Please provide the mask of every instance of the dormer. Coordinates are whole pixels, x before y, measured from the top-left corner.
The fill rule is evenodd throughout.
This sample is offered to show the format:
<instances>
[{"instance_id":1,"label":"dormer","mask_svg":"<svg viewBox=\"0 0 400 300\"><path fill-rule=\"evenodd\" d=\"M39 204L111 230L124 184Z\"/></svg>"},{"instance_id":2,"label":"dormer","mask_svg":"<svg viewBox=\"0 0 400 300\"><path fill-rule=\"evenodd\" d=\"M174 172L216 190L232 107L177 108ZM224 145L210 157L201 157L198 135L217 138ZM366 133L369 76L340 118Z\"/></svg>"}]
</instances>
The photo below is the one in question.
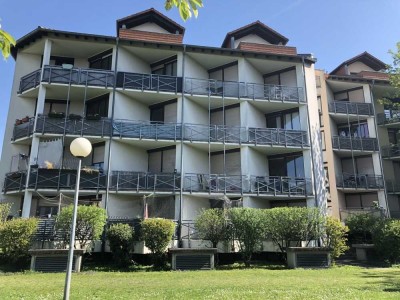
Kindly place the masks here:
<instances>
[{"instance_id":1,"label":"dormer","mask_svg":"<svg viewBox=\"0 0 400 300\"><path fill-rule=\"evenodd\" d=\"M136 40L145 41L166 43L181 44L184 36L185 28L181 26L158 11L153 8L132 15L118 20L117 21L117 35L122 39Z\"/></svg>"},{"instance_id":2,"label":"dormer","mask_svg":"<svg viewBox=\"0 0 400 300\"><path fill-rule=\"evenodd\" d=\"M365 75L369 74L373 72L381 72L385 70L386 66L383 62L378 59L367 52L363 52L363 53L352 58L342 63L330 73L330 75L345 76L351 75L354 76L366 77Z\"/></svg>"},{"instance_id":3,"label":"dormer","mask_svg":"<svg viewBox=\"0 0 400 300\"><path fill-rule=\"evenodd\" d=\"M259 21L254 22L226 34L226 36L222 44L222 48L229 48L242 50L256 52L273 53L277 54L296 55L297 52L295 47L288 47L286 46L288 39L271 28Z\"/></svg>"}]
</instances>

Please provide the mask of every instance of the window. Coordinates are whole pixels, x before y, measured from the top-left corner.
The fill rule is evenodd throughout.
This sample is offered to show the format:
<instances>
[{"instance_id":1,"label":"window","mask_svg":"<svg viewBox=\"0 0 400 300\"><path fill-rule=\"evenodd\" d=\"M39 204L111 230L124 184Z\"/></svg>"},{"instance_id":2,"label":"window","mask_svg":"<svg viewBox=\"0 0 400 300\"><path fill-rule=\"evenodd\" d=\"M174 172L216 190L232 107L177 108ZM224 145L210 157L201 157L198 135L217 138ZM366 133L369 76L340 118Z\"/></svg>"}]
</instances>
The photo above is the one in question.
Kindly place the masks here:
<instances>
[{"instance_id":1,"label":"window","mask_svg":"<svg viewBox=\"0 0 400 300\"><path fill-rule=\"evenodd\" d=\"M365 123L355 123L348 125L338 125L338 132L339 136L344 137L365 138L369 137L369 134L368 125L365 121Z\"/></svg>"},{"instance_id":2,"label":"window","mask_svg":"<svg viewBox=\"0 0 400 300\"><path fill-rule=\"evenodd\" d=\"M316 84L317 89L319 87L321 87L321 80L320 76L315 76Z\"/></svg>"},{"instance_id":3,"label":"window","mask_svg":"<svg viewBox=\"0 0 400 300\"><path fill-rule=\"evenodd\" d=\"M69 57L51 56L50 59L49 65L62 66L63 64L67 64L74 65L74 58Z\"/></svg>"},{"instance_id":4,"label":"window","mask_svg":"<svg viewBox=\"0 0 400 300\"><path fill-rule=\"evenodd\" d=\"M156 149L148 150L148 172L159 173L163 172L166 173L174 173L176 168L175 169L176 155L176 149L174 145L170 147L160 148Z\"/></svg>"},{"instance_id":5,"label":"window","mask_svg":"<svg viewBox=\"0 0 400 300\"><path fill-rule=\"evenodd\" d=\"M48 114L52 112L58 112L56 113L62 112L66 113L66 106L67 102L63 100L54 100L46 99L45 101L43 114L47 115Z\"/></svg>"},{"instance_id":6,"label":"window","mask_svg":"<svg viewBox=\"0 0 400 300\"><path fill-rule=\"evenodd\" d=\"M105 147L105 143L98 143L92 145L92 166L93 166L98 169L104 169L104 165Z\"/></svg>"},{"instance_id":7,"label":"window","mask_svg":"<svg viewBox=\"0 0 400 300\"><path fill-rule=\"evenodd\" d=\"M151 73L153 74L164 75L173 76L177 76L177 56L173 56L173 57L168 58L158 62L151 64Z\"/></svg>"},{"instance_id":8,"label":"window","mask_svg":"<svg viewBox=\"0 0 400 300\"><path fill-rule=\"evenodd\" d=\"M238 79L238 62L236 61L231 63L230 63L211 69L208 70L210 80L211 79L213 79L223 81L237 81Z\"/></svg>"},{"instance_id":9,"label":"window","mask_svg":"<svg viewBox=\"0 0 400 300\"><path fill-rule=\"evenodd\" d=\"M334 93L334 97L335 101L341 101L360 102L365 102L364 93L362 86L357 88L349 89L350 90L345 90L337 92Z\"/></svg>"},{"instance_id":10,"label":"window","mask_svg":"<svg viewBox=\"0 0 400 300\"><path fill-rule=\"evenodd\" d=\"M108 112L109 94L105 94L105 95L100 96L87 101L86 104L86 117L89 116L93 116L98 115L101 117L108 117Z\"/></svg>"},{"instance_id":11,"label":"window","mask_svg":"<svg viewBox=\"0 0 400 300\"><path fill-rule=\"evenodd\" d=\"M325 132L323 131L321 131L321 138L322 150L325 151L326 149L325 136Z\"/></svg>"},{"instance_id":12,"label":"window","mask_svg":"<svg viewBox=\"0 0 400 300\"><path fill-rule=\"evenodd\" d=\"M299 111L297 110L291 110L289 111L282 111L278 113L268 114L267 113L266 117L267 128L280 128L290 130L299 130L301 129Z\"/></svg>"},{"instance_id":13,"label":"window","mask_svg":"<svg viewBox=\"0 0 400 300\"><path fill-rule=\"evenodd\" d=\"M95 69L110 70L111 70L112 62L112 49L106 51L92 57L88 59L89 63L89 68Z\"/></svg>"},{"instance_id":14,"label":"window","mask_svg":"<svg viewBox=\"0 0 400 300\"><path fill-rule=\"evenodd\" d=\"M296 155L275 156L269 157L268 161L269 167L269 172L270 176L296 177L304 178L305 177L303 156L300 154L294 154Z\"/></svg>"},{"instance_id":15,"label":"window","mask_svg":"<svg viewBox=\"0 0 400 300\"><path fill-rule=\"evenodd\" d=\"M158 123L176 123L177 121L177 101L178 100L175 99L167 101L164 102L149 106L150 112L150 121Z\"/></svg>"}]
</instances>

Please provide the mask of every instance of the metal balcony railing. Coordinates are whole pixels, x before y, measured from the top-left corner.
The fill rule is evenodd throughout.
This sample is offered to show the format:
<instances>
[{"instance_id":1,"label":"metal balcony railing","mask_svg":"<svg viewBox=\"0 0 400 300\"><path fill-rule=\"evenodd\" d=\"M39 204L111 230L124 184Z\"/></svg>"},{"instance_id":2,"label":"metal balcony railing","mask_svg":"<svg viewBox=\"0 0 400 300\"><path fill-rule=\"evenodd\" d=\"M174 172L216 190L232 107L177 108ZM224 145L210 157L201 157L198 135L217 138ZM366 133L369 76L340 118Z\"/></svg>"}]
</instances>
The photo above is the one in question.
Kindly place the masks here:
<instances>
[{"instance_id":1,"label":"metal balcony railing","mask_svg":"<svg viewBox=\"0 0 400 300\"><path fill-rule=\"evenodd\" d=\"M303 93L303 89L298 87L291 87L278 85L274 85L228 81L223 81L208 79L185 78L185 93L193 95L204 95L239 98L246 98L264 100L269 100L295 102L306 102Z\"/></svg>"},{"instance_id":2,"label":"metal balcony railing","mask_svg":"<svg viewBox=\"0 0 400 300\"><path fill-rule=\"evenodd\" d=\"M93 69L75 68L69 69L58 66L45 66L43 70L42 82L51 83L71 84L89 86L114 87L114 71ZM38 86L40 82L41 73L41 69L40 69L22 77L20 81L19 94L31 88Z\"/></svg>"},{"instance_id":3,"label":"metal balcony railing","mask_svg":"<svg viewBox=\"0 0 400 300\"><path fill-rule=\"evenodd\" d=\"M115 120L113 124L113 135L122 138L131 138L163 140L172 140L176 141L181 139L181 125L174 123L163 123L147 121L139 121L119 120Z\"/></svg>"},{"instance_id":4,"label":"metal balcony railing","mask_svg":"<svg viewBox=\"0 0 400 300\"><path fill-rule=\"evenodd\" d=\"M13 131L12 140L14 141L18 139L28 137L32 135L33 134L34 124L35 118L34 117L30 117L27 122L24 122L20 124L15 124L14 127Z\"/></svg>"},{"instance_id":5,"label":"metal balcony railing","mask_svg":"<svg viewBox=\"0 0 400 300\"><path fill-rule=\"evenodd\" d=\"M349 218L355 215L360 215L360 214L373 216L377 218L385 218L387 214L385 209L381 208L367 207L349 207L344 209L340 209L340 219L344 222Z\"/></svg>"},{"instance_id":6,"label":"metal balcony railing","mask_svg":"<svg viewBox=\"0 0 400 300\"><path fill-rule=\"evenodd\" d=\"M400 193L400 182L398 182L394 180L386 180L385 183L386 189L388 193Z\"/></svg>"},{"instance_id":7,"label":"metal balcony railing","mask_svg":"<svg viewBox=\"0 0 400 300\"><path fill-rule=\"evenodd\" d=\"M328 106L329 112L334 113L346 114L365 115L369 116L373 115L373 108L371 103L359 103L355 102L339 101L330 101L329 103L328 101Z\"/></svg>"},{"instance_id":8,"label":"metal balcony railing","mask_svg":"<svg viewBox=\"0 0 400 300\"><path fill-rule=\"evenodd\" d=\"M194 192L221 193L242 193L249 190L245 187L248 186L248 181L244 175L237 175L215 174L205 174L187 173L184 177L184 190L191 193Z\"/></svg>"},{"instance_id":9,"label":"metal balcony railing","mask_svg":"<svg viewBox=\"0 0 400 300\"><path fill-rule=\"evenodd\" d=\"M19 172L15 172L7 173L5 176L3 188L3 193L5 193L15 191L20 191L24 189L25 189L26 181L27 171L17 171Z\"/></svg>"},{"instance_id":10,"label":"metal balcony railing","mask_svg":"<svg viewBox=\"0 0 400 300\"><path fill-rule=\"evenodd\" d=\"M125 89L129 89L140 90L142 91L147 90L160 92L170 92L175 93L182 92L182 77L170 76L154 74L128 73L129 72L117 72L117 87Z\"/></svg>"},{"instance_id":11,"label":"metal balcony railing","mask_svg":"<svg viewBox=\"0 0 400 300\"><path fill-rule=\"evenodd\" d=\"M378 125L382 125L396 123L400 123L400 110L391 110L384 113L378 113L377 116L377 121Z\"/></svg>"},{"instance_id":12,"label":"metal balcony railing","mask_svg":"<svg viewBox=\"0 0 400 300\"><path fill-rule=\"evenodd\" d=\"M344 173L336 177L336 186L341 188L358 189L358 188L365 189L383 189L384 185L383 180L383 176L379 175L369 174L354 174Z\"/></svg>"},{"instance_id":13,"label":"metal balcony railing","mask_svg":"<svg viewBox=\"0 0 400 300\"><path fill-rule=\"evenodd\" d=\"M295 146L302 147L309 146L308 135L306 131L290 130L281 129L277 128L249 128L249 142L251 143L265 145L274 145L291 146Z\"/></svg>"},{"instance_id":14,"label":"metal balcony railing","mask_svg":"<svg viewBox=\"0 0 400 300\"><path fill-rule=\"evenodd\" d=\"M276 176L251 176L251 192L259 194L283 195L294 196L307 196L313 194L312 188L311 179L303 178L284 177Z\"/></svg>"},{"instance_id":15,"label":"metal balcony railing","mask_svg":"<svg viewBox=\"0 0 400 300\"><path fill-rule=\"evenodd\" d=\"M398 145L391 145L389 146L385 146L381 147L381 153L383 158L391 159L394 158L399 158L400 156L400 146Z\"/></svg>"},{"instance_id":16,"label":"metal balcony railing","mask_svg":"<svg viewBox=\"0 0 400 300\"><path fill-rule=\"evenodd\" d=\"M235 126L217 125L211 125L189 124L184 124L184 139L191 141L204 141L230 143L238 143L247 142L247 133L244 127Z\"/></svg>"},{"instance_id":17,"label":"metal balcony railing","mask_svg":"<svg viewBox=\"0 0 400 300\"><path fill-rule=\"evenodd\" d=\"M365 138L347 137L343 137L335 136L333 137L332 138L332 145L333 149L340 150L347 150L368 151L377 151L379 150L378 146L378 142L376 138Z\"/></svg>"},{"instance_id":18,"label":"metal balcony railing","mask_svg":"<svg viewBox=\"0 0 400 300\"><path fill-rule=\"evenodd\" d=\"M112 174L110 189L117 191L137 191L135 192L144 191L161 191L172 192L176 191L180 189L180 173L155 173L141 172L119 171L113 171Z\"/></svg>"}]
</instances>

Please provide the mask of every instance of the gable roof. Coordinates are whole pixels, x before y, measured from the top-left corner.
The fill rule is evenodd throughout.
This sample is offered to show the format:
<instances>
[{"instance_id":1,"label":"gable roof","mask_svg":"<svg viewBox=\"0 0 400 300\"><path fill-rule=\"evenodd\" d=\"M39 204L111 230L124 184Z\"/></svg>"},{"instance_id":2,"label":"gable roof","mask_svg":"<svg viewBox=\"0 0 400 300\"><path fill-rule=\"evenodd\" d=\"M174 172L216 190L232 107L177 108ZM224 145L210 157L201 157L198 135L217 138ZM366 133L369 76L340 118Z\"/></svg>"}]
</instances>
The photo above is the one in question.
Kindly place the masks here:
<instances>
[{"instance_id":1,"label":"gable roof","mask_svg":"<svg viewBox=\"0 0 400 300\"><path fill-rule=\"evenodd\" d=\"M180 25L153 8L128 16L117 20L117 35L120 28L125 24L127 28L131 28L145 23L151 22L156 24L162 28L173 34L177 32L180 34L184 34L185 28Z\"/></svg>"},{"instance_id":2,"label":"gable roof","mask_svg":"<svg viewBox=\"0 0 400 300\"><path fill-rule=\"evenodd\" d=\"M378 71L386 68L386 64L366 51L342 63L332 71L331 70L330 74L334 74L341 68L346 65L349 65L353 63L358 61L363 63L371 68L375 71Z\"/></svg>"},{"instance_id":3,"label":"gable roof","mask_svg":"<svg viewBox=\"0 0 400 300\"><path fill-rule=\"evenodd\" d=\"M230 48L230 41L232 36L236 39L239 39L247 35L251 34L255 34L259 36L272 44L277 44L281 43L282 45L286 45L289 40L285 37L263 23L257 19L257 21L244 26L235 30L228 32L223 42L221 47L226 48Z\"/></svg>"}]
</instances>

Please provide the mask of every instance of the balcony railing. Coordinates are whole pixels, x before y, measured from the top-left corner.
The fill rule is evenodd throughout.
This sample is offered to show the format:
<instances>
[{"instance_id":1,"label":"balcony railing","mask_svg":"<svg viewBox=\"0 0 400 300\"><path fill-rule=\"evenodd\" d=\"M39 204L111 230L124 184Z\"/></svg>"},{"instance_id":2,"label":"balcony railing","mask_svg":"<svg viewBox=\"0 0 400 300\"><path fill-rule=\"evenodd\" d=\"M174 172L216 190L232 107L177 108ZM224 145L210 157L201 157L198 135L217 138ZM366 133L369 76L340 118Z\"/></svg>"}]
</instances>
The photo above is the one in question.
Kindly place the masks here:
<instances>
[{"instance_id":1,"label":"balcony railing","mask_svg":"<svg viewBox=\"0 0 400 300\"><path fill-rule=\"evenodd\" d=\"M58 66L45 66L43 70L43 76L41 82L52 83L71 84L89 86L114 87L114 71L91 69L75 68L69 69ZM20 83L19 94L31 88L38 86L40 82L41 70L37 70L27 75L22 77Z\"/></svg>"},{"instance_id":2,"label":"balcony railing","mask_svg":"<svg viewBox=\"0 0 400 300\"><path fill-rule=\"evenodd\" d=\"M386 210L381 208L367 207L349 207L344 209L340 209L340 219L344 222L348 219L356 215L369 215L378 218L385 218L386 216Z\"/></svg>"},{"instance_id":3,"label":"balcony railing","mask_svg":"<svg viewBox=\"0 0 400 300\"><path fill-rule=\"evenodd\" d=\"M309 146L308 136L306 131L288 130L281 129L277 128L249 128L249 142L251 143L265 145L273 145L292 146L296 146L300 147Z\"/></svg>"},{"instance_id":4,"label":"balcony railing","mask_svg":"<svg viewBox=\"0 0 400 300\"><path fill-rule=\"evenodd\" d=\"M19 191L25 188L26 182L26 178L27 172L25 171L18 171L20 172L15 172L7 173L5 176L3 188L3 192L5 193L15 191Z\"/></svg>"},{"instance_id":5,"label":"balcony railing","mask_svg":"<svg viewBox=\"0 0 400 300\"><path fill-rule=\"evenodd\" d=\"M333 149L340 150L347 150L368 151L378 151L378 142L376 138L365 138L347 137L343 137L335 136L333 137L332 138L332 145Z\"/></svg>"},{"instance_id":6,"label":"balcony railing","mask_svg":"<svg viewBox=\"0 0 400 300\"><path fill-rule=\"evenodd\" d=\"M329 112L334 113L346 114L365 115L369 115L367 116L373 115L373 111L372 104L368 103L346 102L348 101L330 101L329 103L328 101L328 106Z\"/></svg>"},{"instance_id":7,"label":"balcony railing","mask_svg":"<svg viewBox=\"0 0 400 300\"><path fill-rule=\"evenodd\" d=\"M179 140L181 137L181 124L169 123L147 122L143 121L143 122L124 120L115 120L113 124L113 135L126 138L153 139L157 140L161 139L168 140Z\"/></svg>"},{"instance_id":8,"label":"balcony railing","mask_svg":"<svg viewBox=\"0 0 400 300\"><path fill-rule=\"evenodd\" d=\"M34 124L35 118L34 117L30 117L27 122L24 122L19 124L15 124L14 126L12 139L13 141L18 139L31 136L33 134Z\"/></svg>"},{"instance_id":9,"label":"balcony railing","mask_svg":"<svg viewBox=\"0 0 400 300\"><path fill-rule=\"evenodd\" d=\"M118 72L117 77L117 87L125 89L131 89L144 91L145 90L161 92L168 92L177 93L182 91L182 77L171 76L152 74L131 73L125 72Z\"/></svg>"},{"instance_id":10,"label":"balcony railing","mask_svg":"<svg viewBox=\"0 0 400 300\"><path fill-rule=\"evenodd\" d=\"M383 189L384 186L383 181L383 176L379 175L369 174L350 174L344 173L341 175L336 177L336 186L341 188L358 189L358 188L365 189Z\"/></svg>"},{"instance_id":11,"label":"balcony railing","mask_svg":"<svg viewBox=\"0 0 400 300\"><path fill-rule=\"evenodd\" d=\"M176 191L180 189L180 174L176 173L153 173L141 172L119 171L113 171L112 174L110 189L117 191L134 191L138 192L143 191L161 191L172 192Z\"/></svg>"},{"instance_id":12,"label":"balcony railing","mask_svg":"<svg viewBox=\"0 0 400 300\"><path fill-rule=\"evenodd\" d=\"M303 89L298 87L292 87L277 85L260 84L229 81L223 81L208 79L185 78L185 93L193 95L205 95L225 97L244 98L266 100L296 102L306 102L303 93Z\"/></svg>"},{"instance_id":13,"label":"balcony railing","mask_svg":"<svg viewBox=\"0 0 400 300\"><path fill-rule=\"evenodd\" d=\"M184 177L184 191L191 192L189 193L196 192L219 193L242 193L249 190L246 186L248 186L248 181L244 175L237 175L215 174L203 174L187 173Z\"/></svg>"},{"instance_id":14,"label":"balcony railing","mask_svg":"<svg viewBox=\"0 0 400 300\"><path fill-rule=\"evenodd\" d=\"M400 156L400 146L398 145L391 145L389 146L385 146L381 147L381 153L383 158L391 159L394 158L399 158Z\"/></svg>"},{"instance_id":15,"label":"balcony railing","mask_svg":"<svg viewBox=\"0 0 400 300\"><path fill-rule=\"evenodd\" d=\"M247 142L247 133L245 128L236 126L213 125L187 124L184 124L184 139L191 141L202 141L234 143L238 143Z\"/></svg>"},{"instance_id":16,"label":"balcony railing","mask_svg":"<svg viewBox=\"0 0 400 300\"><path fill-rule=\"evenodd\" d=\"M261 176L251 176L251 192L259 194L283 195L294 196L305 196L313 194L312 187L310 179L302 178L283 177L275 176L267 176L269 177Z\"/></svg>"},{"instance_id":17,"label":"balcony railing","mask_svg":"<svg viewBox=\"0 0 400 300\"><path fill-rule=\"evenodd\" d=\"M396 123L400 123L400 110L392 110L384 113L378 113L377 116L377 121L378 125L382 125Z\"/></svg>"},{"instance_id":18,"label":"balcony railing","mask_svg":"<svg viewBox=\"0 0 400 300\"><path fill-rule=\"evenodd\" d=\"M390 193L400 193L400 182L398 182L394 180L386 180L385 183L387 192Z\"/></svg>"}]
</instances>

